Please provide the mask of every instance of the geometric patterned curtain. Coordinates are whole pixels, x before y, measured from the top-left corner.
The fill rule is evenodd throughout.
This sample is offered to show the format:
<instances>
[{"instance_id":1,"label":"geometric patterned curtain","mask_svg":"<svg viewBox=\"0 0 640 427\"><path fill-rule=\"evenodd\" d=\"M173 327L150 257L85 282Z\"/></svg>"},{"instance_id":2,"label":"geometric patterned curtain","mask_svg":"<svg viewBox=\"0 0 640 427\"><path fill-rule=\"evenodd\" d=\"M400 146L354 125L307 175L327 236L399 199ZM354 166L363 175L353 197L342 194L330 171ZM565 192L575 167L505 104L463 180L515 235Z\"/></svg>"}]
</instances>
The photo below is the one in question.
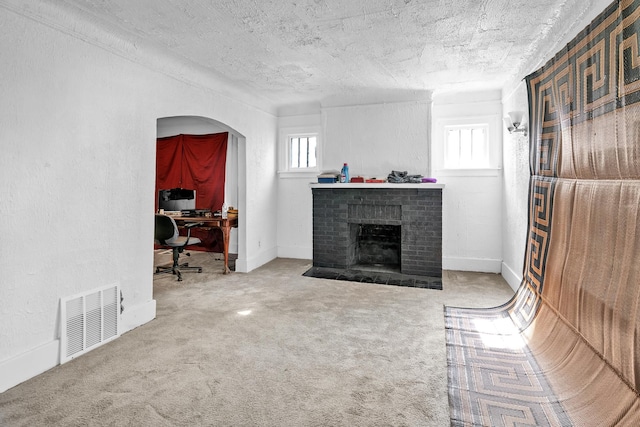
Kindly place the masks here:
<instances>
[{"instance_id":1,"label":"geometric patterned curtain","mask_svg":"<svg viewBox=\"0 0 640 427\"><path fill-rule=\"evenodd\" d=\"M640 425L640 201L640 0L616 0L548 63L526 78L529 98L530 166L529 228L523 281L514 298L504 306L485 310L446 308L447 346L452 425L577 425L581 426Z\"/></svg>"}]
</instances>

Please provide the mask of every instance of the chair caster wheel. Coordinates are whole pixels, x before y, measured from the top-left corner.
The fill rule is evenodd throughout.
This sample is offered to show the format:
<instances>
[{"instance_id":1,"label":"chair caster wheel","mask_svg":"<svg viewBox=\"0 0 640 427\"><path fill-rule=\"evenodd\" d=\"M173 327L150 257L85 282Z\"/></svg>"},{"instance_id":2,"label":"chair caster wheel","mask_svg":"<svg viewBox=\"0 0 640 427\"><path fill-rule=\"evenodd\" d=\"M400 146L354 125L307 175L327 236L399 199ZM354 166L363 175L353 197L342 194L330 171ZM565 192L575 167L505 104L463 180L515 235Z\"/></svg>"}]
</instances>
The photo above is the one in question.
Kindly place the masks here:
<instances>
[{"instance_id":1,"label":"chair caster wheel","mask_svg":"<svg viewBox=\"0 0 640 427\"><path fill-rule=\"evenodd\" d=\"M160 268L156 268L156 273L159 273L160 272Z\"/></svg>"},{"instance_id":2,"label":"chair caster wheel","mask_svg":"<svg viewBox=\"0 0 640 427\"><path fill-rule=\"evenodd\" d=\"M199 268L197 272L200 273L202 273L202 268Z\"/></svg>"}]
</instances>

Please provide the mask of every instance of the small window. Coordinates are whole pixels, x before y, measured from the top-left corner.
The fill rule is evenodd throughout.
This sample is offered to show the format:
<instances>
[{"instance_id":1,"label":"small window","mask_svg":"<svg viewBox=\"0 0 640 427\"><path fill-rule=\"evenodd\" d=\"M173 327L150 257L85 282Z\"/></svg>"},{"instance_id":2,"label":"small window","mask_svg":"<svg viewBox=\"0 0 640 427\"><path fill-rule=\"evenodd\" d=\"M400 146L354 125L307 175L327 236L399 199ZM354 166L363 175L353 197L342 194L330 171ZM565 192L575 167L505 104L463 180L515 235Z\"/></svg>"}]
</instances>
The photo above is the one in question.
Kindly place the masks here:
<instances>
[{"instance_id":1,"label":"small window","mask_svg":"<svg viewBox=\"0 0 640 427\"><path fill-rule=\"evenodd\" d=\"M317 164L317 137L314 135L308 135L304 136L289 136L290 169L301 169L316 168Z\"/></svg>"},{"instance_id":2,"label":"small window","mask_svg":"<svg viewBox=\"0 0 640 427\"><path fill-rule=\"evenodd\" d=\"M280 178L301 178L308 179L317 175L322 166L322 141L319 126L306 126L302 127L288 127L280 128L279 134L280 136L278 154L278 173Z\"/></svg>"},{"instance_id":3,"label":"small window","mask_svg":"<svg viewBox=\"0 0 640 427\"><path fill-rule=\"evenodd\" d=\"M485 124L481 125L445 126L444 145L444 169L478 169L490 167L488 125Z\"/></svg>"}]
</instances>

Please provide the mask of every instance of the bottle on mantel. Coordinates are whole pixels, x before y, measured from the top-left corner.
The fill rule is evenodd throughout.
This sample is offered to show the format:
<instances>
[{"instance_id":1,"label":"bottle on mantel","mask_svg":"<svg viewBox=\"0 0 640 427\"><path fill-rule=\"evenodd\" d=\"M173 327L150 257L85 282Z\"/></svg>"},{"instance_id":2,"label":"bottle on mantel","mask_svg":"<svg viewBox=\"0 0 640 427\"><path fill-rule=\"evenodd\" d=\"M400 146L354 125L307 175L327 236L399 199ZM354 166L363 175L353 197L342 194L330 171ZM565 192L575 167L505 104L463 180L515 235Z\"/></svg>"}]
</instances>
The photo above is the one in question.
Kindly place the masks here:
<instances>
[{"instance_id":1,"label":"bottle on mantel","mask_svg":"<svg viewBox=\"0 0 640 427\"><path fill-rule=\"evenodd\" d=\"M349 168L347 163L344 163L341 171L340 178L340 182L343 183L349 183L350 179L349 178Z\"/></svg>"}]
</instances>

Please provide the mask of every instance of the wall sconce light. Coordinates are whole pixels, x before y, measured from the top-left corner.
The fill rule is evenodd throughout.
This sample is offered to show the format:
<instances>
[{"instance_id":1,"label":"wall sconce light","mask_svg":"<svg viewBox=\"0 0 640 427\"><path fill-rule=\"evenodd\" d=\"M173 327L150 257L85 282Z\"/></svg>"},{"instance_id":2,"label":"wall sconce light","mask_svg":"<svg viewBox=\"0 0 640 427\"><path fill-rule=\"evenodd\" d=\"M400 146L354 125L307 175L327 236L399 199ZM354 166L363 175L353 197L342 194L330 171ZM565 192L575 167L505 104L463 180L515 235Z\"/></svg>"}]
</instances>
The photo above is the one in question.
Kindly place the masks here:
<instances>
[{"instance_id":1,"label":"wall sconce light","mask_svg":"<svg viewBox=\"0 0 640 427\"><path fill-rule=\"evenodd\" d=\"M509 133L513 133L522 132L527 137L527 130L526 125L522 124L522 120L524 113L521 111L508 112L508 117L505 117L504 120L506 127Z\"/></svg>"}]
</instances>

